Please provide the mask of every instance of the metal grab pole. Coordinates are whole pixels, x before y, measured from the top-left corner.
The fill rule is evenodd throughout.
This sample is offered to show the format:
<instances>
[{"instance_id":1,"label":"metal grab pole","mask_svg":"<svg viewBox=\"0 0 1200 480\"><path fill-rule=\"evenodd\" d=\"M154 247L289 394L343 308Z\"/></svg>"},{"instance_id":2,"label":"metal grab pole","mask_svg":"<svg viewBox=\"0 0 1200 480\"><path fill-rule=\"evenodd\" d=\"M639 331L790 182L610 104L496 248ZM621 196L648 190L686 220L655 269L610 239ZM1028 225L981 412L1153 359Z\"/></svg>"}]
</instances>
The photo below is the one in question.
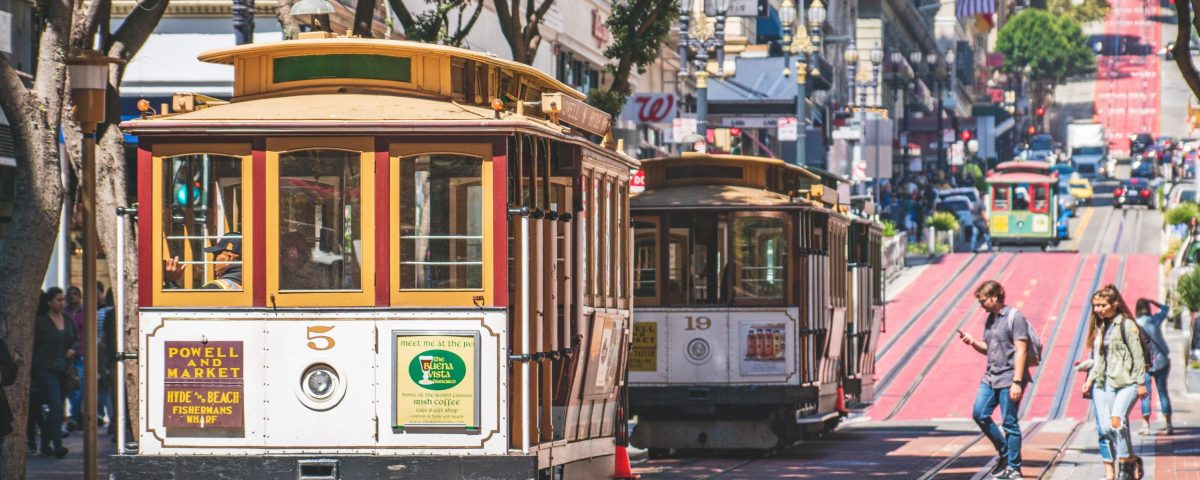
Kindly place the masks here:
<instances>
[{"instance_id":1,"label":"metal grab pole","mask_svg":"<svg viewBox=\"0 0 1200 480\"><path fill-rule=\"evenodd\" d=\"M529 236L529 217L524 215L520 219L522 263L520 268L522 285L521 292L521 316L522 334L521 343L522 349L521 354L528 355L531 349L530 326L530 295L529 272L530 247ZM522 361L521 366L522 390L522 453L528 454L530 449L530 424L531 420L530 393L530 361Z\"/></svg>"},{"instance_id":2,"label":"metal grab pole","mask_svg":"<svg viewBox=\"0 0 1200 480\"><path fill-rule=\"evenodd\" d=\"M797 120L796 163L801 166L806 166L807 123L806 102L807 95L806 90L808 61L807 53L800 53L796 68L797 90L796 108Z\"/></svg>"},{"instance_id":3,"label":"metal grab pole","mask_svg":"<svg viewBox=\"0 0 1200 480\"><path fill-rule=\"evenodd\" d=\"M113 426L116 430L117 455L125 454L125 418L126 412L125 389L124 346L124 323L125 265L124 250L125 246L124 211L118 211L118 216L116 237L117 253L117 293L114 297L115 345L111 351L116 361L114 380L116 391L116 403L115 407L116 417Z\"/></svg>"}]
</instances>

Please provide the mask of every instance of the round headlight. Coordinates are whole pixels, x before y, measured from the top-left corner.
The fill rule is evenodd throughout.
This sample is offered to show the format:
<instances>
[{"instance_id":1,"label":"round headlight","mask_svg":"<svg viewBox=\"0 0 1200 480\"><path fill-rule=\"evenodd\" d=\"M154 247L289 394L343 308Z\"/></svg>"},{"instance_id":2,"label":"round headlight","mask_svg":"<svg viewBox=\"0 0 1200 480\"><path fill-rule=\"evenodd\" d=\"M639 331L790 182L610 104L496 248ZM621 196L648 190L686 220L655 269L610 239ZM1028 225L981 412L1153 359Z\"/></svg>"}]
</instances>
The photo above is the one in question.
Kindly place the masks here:
<instances>
[{"instance_id":1,"label":"round headlight","mask_svg":"<svg viewBox=\"0 0 1200 480\"><path fill-rule=\"evenodd\" d=\"M306 371L302 380L304 393L315 400L324 400L329 398L333 394L337 387L338 379L337 373L330 367L326 365L315 365Z\"/></svg>"}]
</instances>

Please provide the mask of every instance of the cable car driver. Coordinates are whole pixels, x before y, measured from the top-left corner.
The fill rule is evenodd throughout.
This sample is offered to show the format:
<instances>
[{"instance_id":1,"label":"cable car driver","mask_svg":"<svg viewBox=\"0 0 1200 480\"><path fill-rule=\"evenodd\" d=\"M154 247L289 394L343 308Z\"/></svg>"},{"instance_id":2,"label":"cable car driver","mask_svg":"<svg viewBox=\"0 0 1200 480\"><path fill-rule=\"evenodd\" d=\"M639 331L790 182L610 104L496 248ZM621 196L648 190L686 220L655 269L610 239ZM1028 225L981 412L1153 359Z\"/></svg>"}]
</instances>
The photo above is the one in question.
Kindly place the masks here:
<instances>
[{"instance_id":1,"label":"cable car driver","mask_svg":"<svg viewBox=\"0 0 1200 480\"><path fill-rule=\"evenodd\" d=\"M230 232L219 239L216 244L204 249L204 252L214 254L214 269L215 279L205 284L201 289L234 290L242 290L241 241L241 234L237 232ZM187 266L180 264L180 257L176 256L166 260L163 274L164 282L164 288L180 288L177 282L183 275L183 269Z\"/></svg>"}]
</instances>

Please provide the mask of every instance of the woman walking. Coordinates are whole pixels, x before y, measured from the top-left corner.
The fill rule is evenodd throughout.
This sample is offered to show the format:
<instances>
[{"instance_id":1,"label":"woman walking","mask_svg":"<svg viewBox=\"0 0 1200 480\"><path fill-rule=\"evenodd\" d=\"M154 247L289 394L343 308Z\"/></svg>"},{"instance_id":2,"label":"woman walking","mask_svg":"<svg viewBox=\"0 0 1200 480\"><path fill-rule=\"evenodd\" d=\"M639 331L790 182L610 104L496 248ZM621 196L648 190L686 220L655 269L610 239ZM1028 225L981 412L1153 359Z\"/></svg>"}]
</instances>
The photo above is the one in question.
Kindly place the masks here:
<instances>
[{"instance_id":1,"label":"woman walking","mask_svg":"<svg viewBox=\"0 0 1200 480\"><path fill-rule=\"evenodd\" d=\"M1165 435L1171 435L1173 431L1171 416L1172 412L1167 383L1170 370L1170 359L1168 346L1162 331L1162 325L1170 314L1169 307L1157 302L1145 298L1137 300L1135 310L1138 324L1150 341L1151 352L1147 352L1150 366L1145 378L1145 383L1148 388L1152 379L1157 392L1160 406L1160 412L1166 425L1162 431ZM1151 400L1148 394L1141 400L1141 408L1144 424L1140 433L1147 436L1150 432ZM1151 314L1151 306L1157 307L1157 313Z\"/></svg>"},{"instance_id":2,"label":"woman walking","mask_svg":"<svg viewBox=\"0 0 1200 480\"><path fill-rule=\"evenodd\" d=\"M64 314L66 302L61 288L53 287L44 292L39 300L35 325L32 379L39 392L42 401L50 409L40 424L42 454L62 458L69 452L62 445L62 427L65 397L69 389L68 378L75 352L76 335L74 322Z\"/></svg>"},{"instance_id":3,"label":"woman walking","mask_svg":"<svg viewBox=\"0 0 1200 480\"><path fill-rule=\"evenodd\" d=\"M1145 378L1145 358L1140 339L1140 330L1133 318L1126 303L1115 286L1110 284L1097 291L1092 297L1092 307L1087 334L1088 343L1093 347L1095 361L1090 370L1083 388L1084 395L1091 393L1100 423L1101 430L1109 445L1111 456L1116 462L1116 479L1121 480L1137 479L1142 477L1142 459L1132 452L1132 442L1127 417L1133 407L1134 401L1146 395Z\"/></svg>"}]
</instances>

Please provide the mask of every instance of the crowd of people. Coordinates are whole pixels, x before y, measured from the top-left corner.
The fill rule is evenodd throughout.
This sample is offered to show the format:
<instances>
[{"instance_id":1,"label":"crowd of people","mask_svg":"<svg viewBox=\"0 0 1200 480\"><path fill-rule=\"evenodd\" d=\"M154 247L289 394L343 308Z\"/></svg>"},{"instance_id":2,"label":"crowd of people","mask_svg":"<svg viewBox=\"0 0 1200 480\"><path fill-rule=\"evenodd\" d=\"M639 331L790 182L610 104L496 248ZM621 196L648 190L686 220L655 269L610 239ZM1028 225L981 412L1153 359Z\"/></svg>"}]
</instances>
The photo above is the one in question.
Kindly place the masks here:
<instances>
[{"instance_id":1,"label":"crowd of people","mask_svg":"<svg viewBox=\"0 0 1200 480\"><path fill-rule=\"evenodd\" d=\"M892 222L898 229L906 232L910 243L924 241L926 219L934 212L938 190L954 188L973 185L970 180L961 179L956 175L947 175L942 170L934 172L911 172L901 178L880 183L878 197L880 202L878 210L882 218ZM963 228L975 228L974 222Z\"/></svg>"},{"instance_id":2,"label":"crowd of people","mask_svg":"<svg viewBox=\"0 0 1200 480\"><path fill-rule=\"evenodd\" d=\"M1140 433L1149 435L1152 407L1148 388L1153 384L1156 389L1164 424L1159 434L1172 435L1171 404L1166 382L1171 368L1169 349L1161 328L1169 314L1169 307L1149 299L1138 299L1132 312L1117 287L1109 284L1092 294L1089 321L1085 334L1090 355L1075 368L1082 373L1086 372L1086 380L1080 394L1091 401L1098 436L1097 445L1109 480L1136 480L1144 477L1144 461L1134 452L1128 416L1140 398L1143 423ZM1039 364L1042 345L1025 318L1015 307L1005 304L1005 289L997 282L988 280L974 291L980 307L987 314L982 341L960 330L958 334L962 342L987 357L987 367L979 387L973 411L973 419L998 453L998 459L990 474L995 479L1022 479L1021 431L1018 412L1024 389L1032 379L1028 368ZM1003 423L998 427L991 416L999 407Z\"/></svg>"},{"instance_id":3,"label":"crowd of people","mask_svg":"<svg viewBox=\"0 0 1200 480\"><path fill-rule=\"evenodd\" d=\"M108 434L113 435L112 419L116 418L112 406L114 360L113 349L116 339L113 292L98 282L94 294L99 299L97 314L98 338L87 341L83 336L86 319L83 306L84 294L80 288L71 285L65 292L60 287L52 287L43 292L39 298L34 325L34 337L28 422L26 427L27 447L32 455L39 452L43 455L62 459L69 451L63 444L63 438L80 429L84 423L82 382L85 356L95 354L99 360L97 420L100 426L108 425Z\"/></svg>"}]
</instances>

